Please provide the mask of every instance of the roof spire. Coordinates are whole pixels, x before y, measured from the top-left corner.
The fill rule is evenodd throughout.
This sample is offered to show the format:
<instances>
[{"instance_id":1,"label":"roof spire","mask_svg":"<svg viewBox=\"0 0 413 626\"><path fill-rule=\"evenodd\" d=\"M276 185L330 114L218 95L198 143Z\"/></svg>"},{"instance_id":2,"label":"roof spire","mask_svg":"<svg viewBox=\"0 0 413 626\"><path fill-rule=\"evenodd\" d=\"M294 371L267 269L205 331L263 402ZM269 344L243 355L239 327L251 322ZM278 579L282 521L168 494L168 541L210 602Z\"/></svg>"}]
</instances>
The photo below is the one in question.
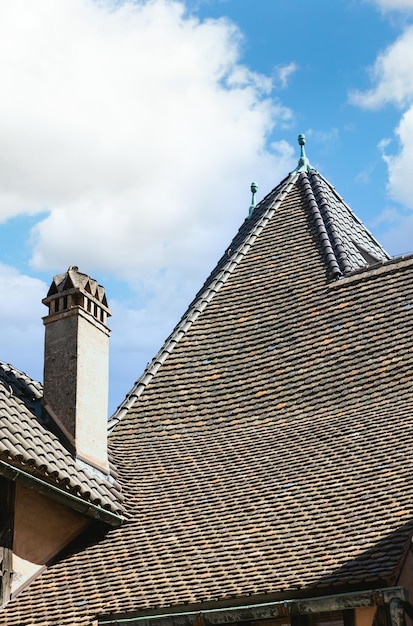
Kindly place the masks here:
<instances>
[{"instance_id":1,"label":"roof spire","mask_svg":"<svg viewBox=\"0 0 413 626\"><path fill-rule=\"evenodd\" d=\"M308 159L306 155L304 147L306 142L306 139L304 134L299 134L298 137L298 142L301 148L300 159L299 157L298 165L295 171L310 171L312 168Z\"/></svg>"},{"instance_id":2,"label":"roof spire","mask_svg":"<svg viewBox=\"0 0 413 626\"><path fill-rule=\"evenodd\" d=\"M254 182L252 182L250 188L252 193L252 197L251 204L249 208L249 213L248 217L250 218L251 217L256 205L255 197L256 191L257 193L258 188L257 184Z\"/></svg>"}]
</instances>

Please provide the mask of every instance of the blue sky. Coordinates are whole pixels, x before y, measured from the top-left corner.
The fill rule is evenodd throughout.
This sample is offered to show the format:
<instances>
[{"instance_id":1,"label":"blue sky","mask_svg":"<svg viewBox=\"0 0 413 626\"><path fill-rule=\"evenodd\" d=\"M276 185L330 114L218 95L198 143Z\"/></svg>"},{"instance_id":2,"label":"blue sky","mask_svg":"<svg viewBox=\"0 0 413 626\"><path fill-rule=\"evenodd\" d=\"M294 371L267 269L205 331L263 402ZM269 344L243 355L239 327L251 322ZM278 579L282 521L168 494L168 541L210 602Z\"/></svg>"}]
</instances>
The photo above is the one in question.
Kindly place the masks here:
<instances>
[{"instance_id":1,"label":"blue sky","mask_svg":"<svg viewBox=\"0 0 413 626\"><path fill-rule=\"evenodd\" d=\"M0 5L0 77L3 87L0 116L0 358L42 380L43 334L41 301L53 276L74 264L106 286L112 312L110 409L114 410L165 339L249 211L251 180L258 182L260 199L295 167L298 157L297 134L306 133L308 159L333 185L392 255L410 252L413 243L413 0L294 0L205 0L133 2L77 0L8 0Z\"/></svg>"}]
</instances>

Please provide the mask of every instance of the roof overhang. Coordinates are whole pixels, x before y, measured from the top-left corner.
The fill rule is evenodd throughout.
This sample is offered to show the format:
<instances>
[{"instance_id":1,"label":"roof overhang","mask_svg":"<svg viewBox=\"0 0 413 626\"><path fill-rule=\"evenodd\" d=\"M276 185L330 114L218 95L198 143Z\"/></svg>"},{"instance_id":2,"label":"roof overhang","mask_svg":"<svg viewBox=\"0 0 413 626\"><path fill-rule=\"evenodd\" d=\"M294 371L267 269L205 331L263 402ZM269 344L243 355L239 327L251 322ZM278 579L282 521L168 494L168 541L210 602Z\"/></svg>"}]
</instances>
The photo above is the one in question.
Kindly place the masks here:
<instances>
[{"instance_id":1,"label":"roof overhang","mask_svg":"<svg viewBox=\"0 0 413 626\"><path fill-rule=\"evenodd\" d=\"M18 482L28 488L36 491L74 510L92 518L108 524L113 527L119 527L124 520L122 516L91 503L71 493L62 491L62 489L44 481L37 477L32 475L17 467L13 466L0 459L0 474L11 481Z\"/></svg>"},{"instance_id":2,"label":"roof overhang","mask_svg":"<svg viewBox=\"0 0 413 626\"><path fill-rule=\"evenodd\" d=\"M98 626L217 626L231 623L270 619L295 615L313 614L341 610L388 605L393 613L397 613L403 610L403 606L408 600L408 593L405 587L393 587L376 589L309 598L284 600L258 604L253 604L214 609L203 609L201 605L198 610L190 610L183 612L168 612L149 615L115 614L99 617L97 621Z\"/></svg>"}]
</instances>

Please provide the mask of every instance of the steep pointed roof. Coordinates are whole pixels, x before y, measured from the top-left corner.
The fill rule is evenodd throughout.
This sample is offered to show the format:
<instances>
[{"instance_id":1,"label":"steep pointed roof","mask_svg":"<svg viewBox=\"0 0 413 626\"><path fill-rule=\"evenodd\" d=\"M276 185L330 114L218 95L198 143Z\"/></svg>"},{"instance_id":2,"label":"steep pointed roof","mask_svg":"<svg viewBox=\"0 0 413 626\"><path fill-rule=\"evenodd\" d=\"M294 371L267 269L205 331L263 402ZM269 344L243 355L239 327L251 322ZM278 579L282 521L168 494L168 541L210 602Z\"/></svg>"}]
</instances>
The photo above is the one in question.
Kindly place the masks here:
<instances>
[{"instance_id":1,"label":"steep pointed roof","mask_svg":"<svg viewBox=\"0 0 413 626\"><path fill-rule=\"evenodd\" d=\"M411 372L413 365L411 345L413 258L391 260L332 188L312 167L294 172L256 206L169 338L114 417L110 441L125 495L129 521L97 543L81 546L46 572L7 607L2 616L4 625L89 624L98 616L165 611L172 606L213 604L325 594L332 590L365 589L396 583L413 527L412 458L408 434L412 428Z\"/></svg>"},{"instance_id":2,"label":"steep pointed roof","mask_svg":"<svg viewBox=\"0 0 413 626\"><path fill-rule=\"evenodd\" d=\"M257 206L251 204L249 217L245 220L240 229L167 341L129 393L110 420L111 429L133 404L178 342L195 320L230 277L274 215L296 188L301 191L301 198L294 201L303 208L313 232L314 242L324 262L324 268L320 270L329 278L342 278L353 272L390 261L391 258L327 180L311 166L304 152L300 159L298 167L260 202ZM280 244L288 255L290 233L286 234L287 239ZM294 228L296 216L292 215L290 224L283 225L287 231Z\"/></svg>"}]
</instances>

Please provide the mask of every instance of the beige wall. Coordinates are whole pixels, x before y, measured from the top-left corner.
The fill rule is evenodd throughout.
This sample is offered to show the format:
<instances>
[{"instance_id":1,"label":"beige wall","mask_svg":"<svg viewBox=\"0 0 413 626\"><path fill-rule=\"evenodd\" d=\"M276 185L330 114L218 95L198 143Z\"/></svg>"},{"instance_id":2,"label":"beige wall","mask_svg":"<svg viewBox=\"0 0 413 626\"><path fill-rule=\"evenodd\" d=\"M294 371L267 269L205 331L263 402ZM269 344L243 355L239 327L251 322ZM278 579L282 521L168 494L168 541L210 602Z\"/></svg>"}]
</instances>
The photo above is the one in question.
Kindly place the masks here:
<instances>
[{"instance_id":1,"label":"beige wall","mask_svg":"<svg viewBox=\"0 0 413 626\"><path fill-rule=\"evenodd\" d=\"M12 586L13 593L27 581L82 531L90 524L90 519L17 483L16 487L14 533L13 554L13 569L15 573Z\"/></svg>"},{"instance_id":2,"label":"beige wall","mask_svg":"<svg viewBox=\"0 0 413 626\"><path fill-rule=\"evenodd\" d=\"M108 382L109 346L108 331L105 327L89 317L83 316L79 313L78 320L77 373L76 422L76 452L78 456L92 462L105 471L109 469L107 453Z\"/></svg>"},{"instance_id":3,"label":"beige wall","mask_svg":"<svg viewBox=\"0 0 413 626\"><path fill-rule=\"evenodd\" d=\"M75 307L66 311L43 318L45 326L44 395L45 403L49 405L57 419L58 424L63 426L76 450L76 456L96 466L107 474L109 467L107 453L108 383L109 348L109 328L90 313L79 307Z\"/></svg>"}]
</instances>

